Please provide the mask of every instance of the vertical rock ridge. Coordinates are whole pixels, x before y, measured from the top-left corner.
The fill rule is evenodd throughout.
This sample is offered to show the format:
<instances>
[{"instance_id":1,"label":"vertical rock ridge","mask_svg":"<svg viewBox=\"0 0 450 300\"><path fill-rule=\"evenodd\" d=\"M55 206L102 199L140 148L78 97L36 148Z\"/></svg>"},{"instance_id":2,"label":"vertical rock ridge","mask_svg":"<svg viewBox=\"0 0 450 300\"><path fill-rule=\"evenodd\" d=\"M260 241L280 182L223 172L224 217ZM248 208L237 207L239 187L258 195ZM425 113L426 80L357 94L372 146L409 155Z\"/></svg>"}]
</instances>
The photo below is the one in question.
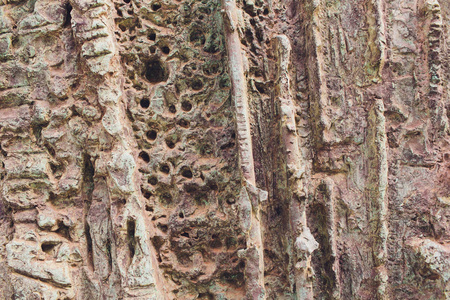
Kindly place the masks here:
<instances>
[{"instance_id":1,"label":"vertical rock ridge","mask_svg":"<svg viewBox=\"0 0 450 300\"><path fill-rule=\"evenodd\" d=\"M382 74L386 59L386 42L385 21L383 4L382 0L367 0L368 12L366 15L368 28L368 47L366 57L365 67L370 81L375 82L379 82L382 78Z\"/></svg>"},{"instance_id":2,"label":"vertical rock ridge","mask_svg":"<svg viewBox=\"0 0 450 300\"><path fill-rule=\"evenodd\" d=\"M370 207L369 214L369 220L372 239L372 247L375 270L377 274L375 280L378 284L377 293L377 299L388 299L388 276L385 264L387 260L387 241L389 233L388 228L388 203L387 199L388 177L387 144L387 139L385 125L384 108L383 99L375 98L373 105L369 113L368 120L367 146L368 148L368 180L366 187Z\"/></svg>"},{"instance_id":3,"label":"vertical rock ridge","mask_svg":"<svg viewBox=\"0 0 450 300\"><path fill-rule=\"evenodd\" d=\"M232 100L235 106L236 130L238 142L240 168L248 189L256 189L255 169L254 169L252 139L250 129L247 87L247 81L244 72L244 64L243 53L239 36L239 25L237 9L235 0L223 0L222 4L226 45L228 55L229 69L231 80L232 92ZM248 230L248 235L247 248L244 253L246 260L246 275L247 299L265 299L264 282L264 265L262 235L260 221L260 198L258 193L252 193L250 197L254 200L251 203L250 226ZM240 201L247 202L246 190L241 194ZM249 206L244 203L242 205Z\"/></svg>"}]
</instances>

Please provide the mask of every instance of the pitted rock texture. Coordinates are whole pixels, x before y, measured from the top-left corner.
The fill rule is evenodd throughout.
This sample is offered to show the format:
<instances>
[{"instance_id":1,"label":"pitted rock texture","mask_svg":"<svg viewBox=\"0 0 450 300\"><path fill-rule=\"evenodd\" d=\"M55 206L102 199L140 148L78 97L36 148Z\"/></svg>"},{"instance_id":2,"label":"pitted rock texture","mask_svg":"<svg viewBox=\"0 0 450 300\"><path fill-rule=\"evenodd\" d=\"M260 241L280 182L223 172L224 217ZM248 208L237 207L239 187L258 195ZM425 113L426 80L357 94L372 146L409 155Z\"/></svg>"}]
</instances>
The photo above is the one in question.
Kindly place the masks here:
<instances>
[{"instance_id":1,"label":"pitted rock texture","mask_svg":"<svg viewBox=\"0 0 450 300\"><path fill-rule=\"evenodd\" d=\"M443 0L268 0L0 0L0 299L90 300L96 299L450 299L450 76L450 2Z\"/></svg>"}]
</instances>

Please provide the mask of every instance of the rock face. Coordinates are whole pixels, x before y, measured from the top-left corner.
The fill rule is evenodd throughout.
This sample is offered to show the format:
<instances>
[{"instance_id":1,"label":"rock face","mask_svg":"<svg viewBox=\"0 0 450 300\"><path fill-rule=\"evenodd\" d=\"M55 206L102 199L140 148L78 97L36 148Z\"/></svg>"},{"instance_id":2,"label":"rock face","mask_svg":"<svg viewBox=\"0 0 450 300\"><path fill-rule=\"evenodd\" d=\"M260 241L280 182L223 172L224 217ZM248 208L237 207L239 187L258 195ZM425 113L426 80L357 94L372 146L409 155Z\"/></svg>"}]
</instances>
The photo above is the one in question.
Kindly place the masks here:
<instances>
[{"instance_id":1,"label":"rock face","mask_svg":"<svg viewBox=\"0 0 450 300\"><path fill-rule=\"evenodd\" d=\"M445 0L302 0L220 0L0 0L0 299L86 300L116 299L450 299L450 64L450 2Z\"/></svg>"}]
</instances>

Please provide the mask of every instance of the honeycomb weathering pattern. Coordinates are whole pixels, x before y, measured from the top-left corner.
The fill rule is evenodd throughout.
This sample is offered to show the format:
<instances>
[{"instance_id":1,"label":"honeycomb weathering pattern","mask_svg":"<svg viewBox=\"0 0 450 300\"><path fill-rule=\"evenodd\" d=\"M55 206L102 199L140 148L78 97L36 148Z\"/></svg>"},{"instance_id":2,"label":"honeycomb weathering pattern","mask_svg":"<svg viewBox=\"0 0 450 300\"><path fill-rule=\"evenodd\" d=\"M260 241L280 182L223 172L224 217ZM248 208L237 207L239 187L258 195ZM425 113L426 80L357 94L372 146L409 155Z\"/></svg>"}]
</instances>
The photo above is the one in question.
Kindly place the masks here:
<instances>
[{"instance_id":1,"label":"honeycomb weathering pattern","mask_svg":"<svg viewBox=\"0 0 450 300\"><path fill-rule=\"evenodd\" d=\"M96 299L450 299L450 91L450 2L442 0L273 0L0 0L0 299L90 300Z\"/></svg>"}]
</instances>

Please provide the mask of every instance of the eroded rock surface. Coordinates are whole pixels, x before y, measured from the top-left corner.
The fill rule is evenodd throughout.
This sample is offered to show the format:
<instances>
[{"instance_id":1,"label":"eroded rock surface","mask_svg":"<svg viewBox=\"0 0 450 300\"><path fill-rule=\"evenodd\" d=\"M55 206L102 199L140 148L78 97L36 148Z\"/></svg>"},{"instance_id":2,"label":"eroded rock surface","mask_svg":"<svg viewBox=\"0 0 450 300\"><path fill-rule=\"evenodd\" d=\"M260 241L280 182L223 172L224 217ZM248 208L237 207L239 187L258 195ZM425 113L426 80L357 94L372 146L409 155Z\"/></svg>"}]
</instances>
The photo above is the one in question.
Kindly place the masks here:
<instances>
[{"instance_id":1,"label":"eroded rock surface","mask_svg":"<svg viewBox=\"0 0 450 300\"><path fill-rule=\"evenodd\" d=\"M0 285L0 299L88 300L92 299L450 299L450 211L449 62L450 2L442 0L339 0L274 1L232 0L0 0Z\"/></svg>"}]
</instances>

